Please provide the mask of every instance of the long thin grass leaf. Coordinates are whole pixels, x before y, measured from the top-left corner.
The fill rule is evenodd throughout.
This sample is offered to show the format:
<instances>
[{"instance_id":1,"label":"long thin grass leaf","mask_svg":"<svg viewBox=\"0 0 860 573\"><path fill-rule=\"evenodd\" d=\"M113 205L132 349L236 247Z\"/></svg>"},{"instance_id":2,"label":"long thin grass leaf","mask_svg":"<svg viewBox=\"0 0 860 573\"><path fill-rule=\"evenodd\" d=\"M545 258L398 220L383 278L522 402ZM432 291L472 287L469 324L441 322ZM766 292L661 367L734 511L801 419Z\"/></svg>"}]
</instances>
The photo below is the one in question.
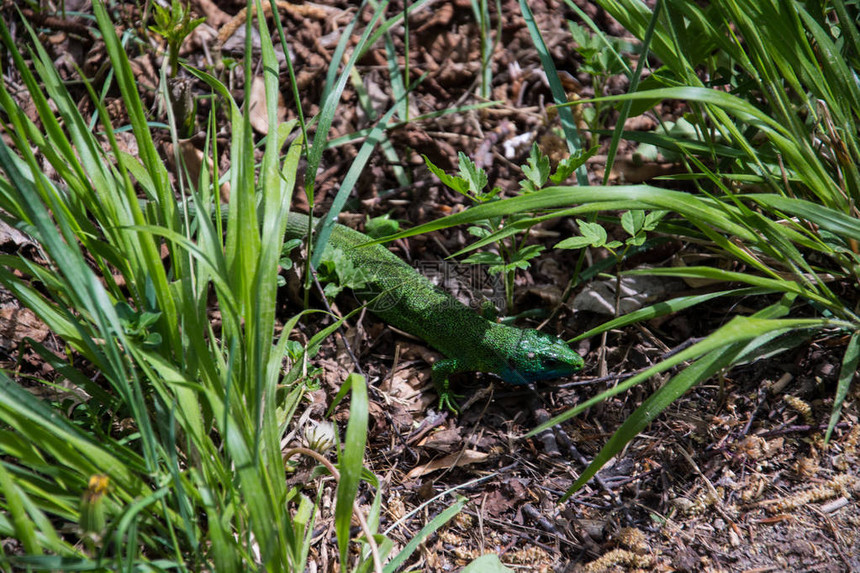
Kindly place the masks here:
<instances>
[{"instance_id":1,"label":"long thin grass leaf","mask_svg":"<svg viewBox=\"0 0 860 573\"><path fill-rule=\"evenodd\" d=\"M459 495L456 501L436 516L420 530L384 568L384 573L395 573L409 558L427 537L438 530L454 517L461 512L468 499Z\"/></svg>"},{"instance_id":2,"label":"long thin grass leaf","mask_svg":"<svg viewBox=\"0 0 860 573\"><path fill-rule=\"evenodd\" d=\"M654 209L674 211L693 221L706 222L744 241L756 241L756 236L747 229L726 216L723 208L716 209L709 200L681 192L644 185L626 186L549 187L536 192L501 200L480 204L460 213L448 216L378 240L368 242L367 245L390 241L467 223L515 214L554 209L566 209L574 205L595 203L602 209Z\"/></svg>"},{"instance_id":3,"label":"long thin grass leaf","mask_svg":"<svg viewBox=\"0 0 860 573\"><path fill-rule=\"evenodd\" d=\"M827 444L839 418L842 407L851 385L853 379L857 376L858 366L860 363L860 330L853 333L846 348L843 358L838 379L836 392L834 396L834 403L824 440Z\"/></svg>"},{"instance_id":4,"label":"long thin grass leaf","mask_svg":"<svg viewBox=\"0 0 860 573\"><path fill-rule=\"evenodd\" d=\"M860 241L860 221L856 218L832 208L801 199L769 194L754 194L741 197L748 198L762 206L784 212L812 222L821 227L840 237L850 238Z\"/></svg>"},{"instance_id":5,"label":"long thin grass leaf","mask_svg":"<svg viewBox=\"0 0 860 573\"><path fill-rule=\"evenodd\" d=\"M392 106L380 120L378 124L372 129L363 143L343 180L326 217L322 218L312 256L311 263L314 267L318 266L324 252L324 248L330 236L339 213L346 203L349 196L371 157L371 153L382 140L384 131L387 127L389 121L397 110L399 102L395 102Z\"/></svg>"},{"instance_id":6,"label":"long thin grass leaf","mask_svg":"<svg viewBox=\"0 0 860 573\"><path fill-rule=\"evenodd\" d=\"M852 328L852 324L842 321L823 319L765 319L737 316L705 339L636 375L610 389L543 423L523 436L528 438L565 421L577 415L588 408L628 389L659 373L666 371L684 362L697 359L711 352L735 343L744 342L765 334L777 331L786 332L797 329Z\"/></svg>"},{"instance_id":7,"label":"long thin grass leaf","mask_svg":"<svg viewBox=\"0 0 860 573\"><path fill-rule=\"evenodd\" d=\"M648 269L626 271L626 274L636 275L665 276L718 280L728 282L739 282L779 292L800 295L829 307L838 307L839 303L817 293L792 280L773 279L736 271L727 271L717 268L700 266L694 267L683 267Z\"/></svg>"},{"instance_id":8,"label":"long thin grass leaf","mask_svg":"<svg viewBox=\"0 0 860 573\"><path fill-rule=\"evenodd\" d=\"M367 435L368 407L367 391L364 377L354 373L348 376L344 384L351 392L350 415L343 447L339 457L340 480L337 488L335 512L335 527L342 564L347 562L350 523L353 515L353 505L355 501L362 472L362 465Z\"/></svg>"},{"instance_id":9,"label":"long thin grass leaf","mask_svg":"<svg viewBox=\"0 0 860 573\"><path fill-rule=\"evenodd\" d=\"M629 75L630 84L628 92L637 92L641 77L648 58L649 49L654 36L654 31L664 2L658 1L655 6L647 29L642 42L641 51L635 72ZM607 154L606 165L604 172L603 185L608 184L625 123L630 114L633 100L623 102L612 136Z\"/></svg>"},{"instance_id":10,"label":"long thin grass leaf","mask_svg":"<svg viewBox=\"0 0 860 573\"><path fill-rule=\"evenodd\" d=\"M362 52L372 34L374 27L383 15L388 4L388 0L384 0L376 9L371 19L367 24L364 31L355 46L337 81L326 97L319 115L318 125L311 148L308 154L308 169L305 187L313 188L313 179L316 175L316 171L327 143L328 133L332 124L337 108L337 104L349 77L349 72L353 67L357 59ZM332 60L332 66L336 66L341 60Z\"/></svg>"},{"instance_id":11,"label":"long thin grass leaf","mask_svg":"<svg viewBox=\"0 0 860 573\"><path fill-rule=\"evenodd\" d=\"M699 295L678 297L641 308L609 321L580 334L569 341L571 343L589 338L607 331L680 311L720 297L731 296L745 296L765 294L775 291L753 287L721 291Z\"/></svg>"},{"instance_id":12,"label":"long thin grass leaf","mask_svg":"<svg viewBox=\"0 0 860 573\"><path fill-rule=\"evenodd\" d=\"M809 322L805 320L800 323L795 319L782 319L788 313L794 299L793 295L786 295L779 301L759 311L752 317L737 317L701 342L687 350L691 350L700 345L704 351L694 362L672 378L641 404L623 423L561 499L567 499L594 476L599 469L673 402L695 385L704 381L723 369L737 362L743 355L760 356L768 350L768 342L787 333L803 329Z\"/></svg>"},{"instance_id":13,"label":"long thin grass leaf","mask_svg":"<svg viewBox=\"0 0 860 573\"><path fill-rule=\"evenodd\" d=\"M24 435L29 435L34 443L39 443L42 448L53 447L53 453L71 467L75 467L81 475L88 475L102 473L109 475L112 482L133 495L140 491L142 485L133 470L142 470L146 466L139 457L135 463L126 452L122 460L105 450L89 436L83 434L80 429L56 415L52 409L3 375L0 375L0 415L6 423L11 425Z\"/></svg>"},{"instance_id":14,"label":"long thin grass leaf","mask_svg":"<svg viewBox=\"0 0 860 573\"><path fill-rule=\"evenodd\" d=\"M562 104L567 101L567 97L558 74L555 64L543 39L532 12L526 0L519 0L520 10L525 20L528 30L536 49L556 104ZM572 112L564 106L558 106L558 112L570 155L574 155L580 151L582 147L580 139ZM588 182L584 167L580 167L576 172L578 185L586 186Z\"/></svg>"},{"instance_id":15,"label":"long thin grass leaf","mask_svg":"<svg viewBox=\"0 0 860 573\"><path fill-rule=\"evenodd\" d=\"M734 344L724 348L711 351L698 359L669 381L640 405L622 424L560 500L564 501L591 479L604 464L615 455L673 402L695 385L707 379L722 369L730 365L741 349L742 344Z\"/></svg>"},{"instance_id":16,"label":"long thin grass leaf","mask_svg":"<svg viewBox=\"0 0 860 573\"><path fill-rule=\"evenodd\" d=\"M22 544L25 551L30 554L38 555L42 554L42 548L36 537L36 528L31 518L26 514L23 493L13 481L12 477L6 468L4 464L0 463L0 490L2 490L6 508L9 512L13 523L16 537Z\"/></svg>"}]
</instances>

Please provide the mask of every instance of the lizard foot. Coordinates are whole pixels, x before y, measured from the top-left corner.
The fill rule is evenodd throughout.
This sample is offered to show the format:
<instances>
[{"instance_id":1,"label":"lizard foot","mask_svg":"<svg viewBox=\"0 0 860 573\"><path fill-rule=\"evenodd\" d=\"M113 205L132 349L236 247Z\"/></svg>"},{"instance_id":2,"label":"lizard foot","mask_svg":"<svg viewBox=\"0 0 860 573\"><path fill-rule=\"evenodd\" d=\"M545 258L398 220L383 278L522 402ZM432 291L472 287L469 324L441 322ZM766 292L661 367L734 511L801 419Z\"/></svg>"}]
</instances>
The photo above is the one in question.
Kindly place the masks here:
<instances>
[{"instance_id":1,"label":"lizard foot","mask_svg":"<svg viewBox=\"0 0 860 573\"><path fill-rule=\"evenodd\" d=\"M459 413L459 406L457 398L462 398L464 395L458 395L448 391L439 391L439 407L440 411L447 410L455 414Z\"/></svg>"}]
</instances>

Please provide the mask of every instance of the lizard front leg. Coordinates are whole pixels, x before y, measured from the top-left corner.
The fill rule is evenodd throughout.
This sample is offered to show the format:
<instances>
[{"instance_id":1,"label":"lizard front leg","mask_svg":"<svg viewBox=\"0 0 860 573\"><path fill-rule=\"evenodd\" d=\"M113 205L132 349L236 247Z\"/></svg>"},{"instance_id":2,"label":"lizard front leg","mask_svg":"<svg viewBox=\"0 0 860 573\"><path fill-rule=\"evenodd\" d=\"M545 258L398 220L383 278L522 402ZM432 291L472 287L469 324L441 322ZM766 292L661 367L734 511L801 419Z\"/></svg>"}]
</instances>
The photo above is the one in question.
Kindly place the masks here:
<instances>
[{"instance_id":1,"label":"lizard front leg","mask_svg":"<svg viewBox=\"0 0 860 573\"><path fill-rule=\"evenodd\" d=\"M459 372L471 371L469 368L464 366L461 361L455 358L447 358L436 361L432 367L432 377L436 391L439 396L439 409L442 410L446 409L456 413L460 410L456 398L461 398L464 396L454 394L450 388L449 375Z\"/></svg>"}]
</instances>

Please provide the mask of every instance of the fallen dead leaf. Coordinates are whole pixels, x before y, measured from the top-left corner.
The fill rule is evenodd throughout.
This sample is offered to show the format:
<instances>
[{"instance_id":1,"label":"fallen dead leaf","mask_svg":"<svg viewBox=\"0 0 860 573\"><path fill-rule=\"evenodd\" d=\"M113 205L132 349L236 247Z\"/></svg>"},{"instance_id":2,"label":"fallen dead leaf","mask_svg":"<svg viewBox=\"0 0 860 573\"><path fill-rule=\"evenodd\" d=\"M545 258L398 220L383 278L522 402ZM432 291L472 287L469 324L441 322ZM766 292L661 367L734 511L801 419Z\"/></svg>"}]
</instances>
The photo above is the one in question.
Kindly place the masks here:
<instances>
[{"instance_id":1,"label":"fallen dead leaf","mask_svg":"<svg viewBox=\"0 0 860 573\"><path fill-rule=\"evenodd\" d=\"M407 475L407 479L414 479L435 471L455 467L461 467L484 462L489 458L489 454L474 450L464 450L464 451L437 459L423 465L413 468Z\"/></svg>"},{"instance_id":2,"label":"fallen dead leaf","mask_svg":"<svg viewBox=\"0 0 860 573\"><path fill-rule=\"evenodd\" d=\"M191 181L196 185L199 180L200 174L206 160L207 168L213 177L216 172L214 163L211 158L205 156L203 150L197 147L195 139L179 139L179 151L185 166L187 167ZM173 144L167 141L164 146L164 154L172 168L175 169L175 154ZM229 203L230 193L230 183L225 181L220 187L220 195L222 203Z\"/></svg>"},{"instance_id":3,"label":"fallen dead leaf","mask_svg":"<svg viewBox=\"0 0 860 573\"><path fill-rule=\"evenodd\" d=\"M11 348L26 337L31 338L39 342L43 341L49 333L49 329L33 312L26 308L10 308L0 308L0 347Z\"/></svg>"},{"instance_id":4,"label":"fallen dead leaf","mask_svg":"<svg viewBox=\"0 0 860 573\"><path fill-rule=\"evenodd\" d=\"M29 237L17 229L11 226L4 221L0 220L0 246L4 246L9 251L13 251L23 246L35 244Z\"/></svg>"},{"instance_id":5,"label":"fallen dead leaf","mask_svg":"<svg viewBox=\"0 0 860 573\"><path fill-rule=\"evenodd\" d=\"M458 449L463 442L463 438L459 427L455 427L434 432L421 441L418 445L425 448L431 448L437 451L448 453Z\"/></svg>"},{"instance_id":6,"label":"fallen dead leaf","mask_svg":"<svg viewBox=\"0 0 860 573\"><path fill-rule=\"evenodd\" d=\"M504 512L513 507L517 500L509 497L499 490L492 490L486 497L481 505L481 509L489 516L493 518L499 518Z\"/></svg>"},{"instance_id":7,"label":"fallen dead leaf","mask_svg":"<svg viewBox=\"0 0 860 573\"><path fill-rule=\"evenodd\" d=\"M264 80L259 76L255 76L252 82L252 86L249 100L250 104L249 120L253 128L259 133L263 135L268 135L270 127L267 112L267 103ZM279 122L286 118L286 110L283 97L279 91L277 106L277 118Z\"/></svg>"},{"instance_id":8,"label":"fallen dead leaf","mask_svg":"<svg viewBox=\"0 0 860 573\"><path fill-rule=\"evenodd\" d=\"M673 293L683 288L683 283L677 280L663 277L635 276L623 276L620 282L621 293L618 301L620 314L625 314L637 310L645 305L667 298ZM573 301L573 307L579 310L586 310L600 314L615 315L616 294L619 284L616 278L606 280L593 282L580 292Z\"/></svg>"}]
</instances>

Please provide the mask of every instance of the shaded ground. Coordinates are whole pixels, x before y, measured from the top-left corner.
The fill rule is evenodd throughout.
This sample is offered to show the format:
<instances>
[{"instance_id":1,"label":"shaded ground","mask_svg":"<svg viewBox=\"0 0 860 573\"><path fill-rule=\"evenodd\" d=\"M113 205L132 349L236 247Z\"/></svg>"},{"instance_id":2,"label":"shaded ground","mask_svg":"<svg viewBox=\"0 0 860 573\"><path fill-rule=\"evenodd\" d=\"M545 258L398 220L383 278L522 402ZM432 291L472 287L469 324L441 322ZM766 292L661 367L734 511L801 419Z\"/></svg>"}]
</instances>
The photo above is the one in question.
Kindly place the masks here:
<instances>
[{"instance_id":1,"label":"shaded ground","mask_svg":"<svg viewBox=\"0 0 860 573\"><path fill-rule=\"evenodd\" d=\"M616 428L662 380L633 390L567 423L555 433L518 441L528 429L616 382L605 375L623 375L654 363L672 348L711 331L736 310L734 300L610 335L578 346L589 366L579 380L604 379L598 384L541 385L537 392L496 384L487 393L489 378L461 379L466 394L479 396L459 417L436 413L427 364L436 356L422 344L393 332L370 316L346 333L361 365L380 391L374 394L367 465L387 482L386 522L390 524L445 490L456 489L472 501L457 520L427 542L412 566L432 571L453 570L481 553L497 552L505 562L529 570L860 571L860 512L857 505L860 431L856 388L849 394L842 420L829 446L822 442L839 365L826 340L805 344L768 362L744 366L682 397L581 492L562 505L557 501ZM552 98L516 1L504 0L501 39L492 57L492 81L486 93L500 105L412 122L389 132L398 162L377 153L359 181L346 223L360 227L366 215L388 214L416 225L467 206L463 197L439 186L423 164L422 153L450 172L460 150L486 169L492 185L515 191L532 140L557 161L565 151L555 114L545 108ZM410 18L411 78L427 75L411 98L412 116L478 103L481 64L480 34L469 1L437 1ZM281 13L306 117L317 113L325 75L343 29L356 13L351 3L286 5ZM607 318L561 299L575 260L572 253L555 251L519 278L517 308L560 308L547 329L569 338ZM192 9L208 18L186 43L182 54L192 65L217 70L239 87L241 67L229 68L243 48L240 3L196 1ZM77 65L98 83L105 78L106 56L87 19L25 9L66 77L74 79ZM576 17L563 3L550 0L530 5L560 72L568 77L572 96L593 96L592 75L584 73L565 21ZM16 353L17 342L28 336L62 348L33 316L7 298L0 299L0 365L23 374L50 375L50 369L27 353ZM161 61L158 37L148 36L148 43L130 43L129 52L155 121L165 121L154 93ZM357 152L357 143L346 143L327 151L317 180L318 212L324 212ZM366 92L380 116L391 104L385 49L380 45L361 59L358 68ZM394 248L409 261L438 260L466 244L470 237L460 229L441 235L416 237ZM313 397L320 416L352 364L339 339L330 341L321 354L323 388ZM352 87L347 87L331 136L345 136L373 125ZM670 163L637 163L626 149L610 180L642 182L678 168ZM445 496L410 517L389 535L405 543L451 500ZM549 247L573 231L569 221L557 221L541 229L539 239ZM119 27L141 31L141 15L131 4L113 8ZM577 2L608 33L624 37L624 32L589 3ZM24 236L1 236L4 253L32 249ZM670 244L668 250L650 255L651 264L669 264L686 247ZM314 547L320 571L331 568L333 547L323 542ZM286 118L294 117L295 102L285 86L282 105ZM602 154L588 164L593 183L602 178ZM702 290L684 283L660 286L662 293ZM123 109L107 100L115 127L124 124ZM4 16L16 37L25 37L7 5ZM654 117L644 116L627 127L644 130L654 127ZM609 93L623 92L626 83L613 77L605 82ZM403 29L392 30L393 46L403 54ZM89 12L88 4L65 3L68 13ZM158 132L167 162L171 156L167 132ZM665 104L656 112L677 118L679 107ZM198 119L207 117L209 100L198 100ZM202 136L189 139L189 151L202 145ZM195 95L204 95L203 87L188 80ZM9 87L20 87L15 77L3 76ZM296 209L307 209L298 192ZM89 106L81 88L81 107ZM289 79L282 65L283 86Z\"/></svg>"}]
</instances>

